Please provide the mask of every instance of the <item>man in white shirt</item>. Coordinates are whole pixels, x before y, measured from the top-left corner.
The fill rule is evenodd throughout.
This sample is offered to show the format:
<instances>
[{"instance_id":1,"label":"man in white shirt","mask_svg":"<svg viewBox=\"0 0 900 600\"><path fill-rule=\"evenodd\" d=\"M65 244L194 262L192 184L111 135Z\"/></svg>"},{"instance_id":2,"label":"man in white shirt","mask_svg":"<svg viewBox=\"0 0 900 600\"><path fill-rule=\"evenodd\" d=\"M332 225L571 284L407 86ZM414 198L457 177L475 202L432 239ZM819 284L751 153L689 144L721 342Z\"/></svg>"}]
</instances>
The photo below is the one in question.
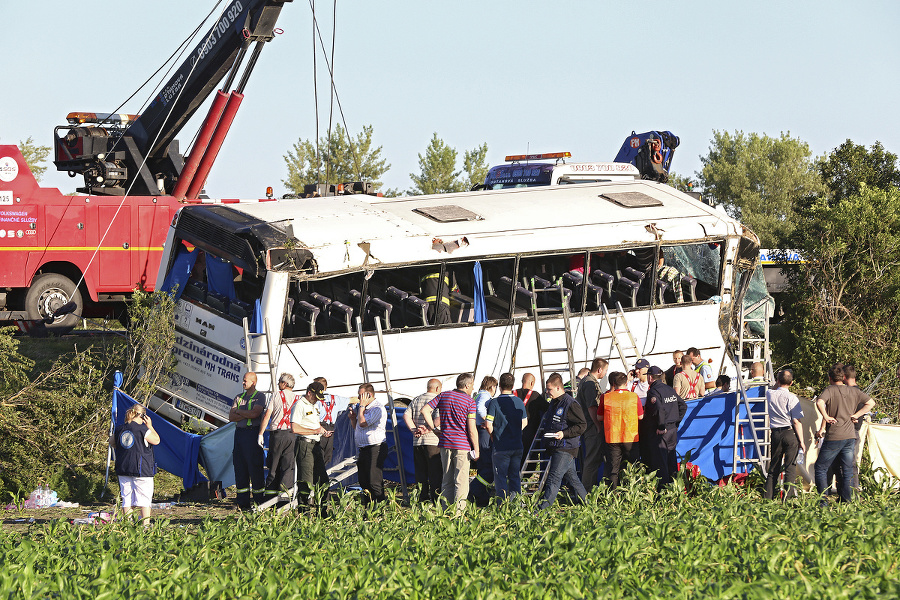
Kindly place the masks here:
<instances>
[{"instance_id":1,"label":"man in white shirt","mask_svg":"<svg viewBox=\"0 0 900 600\"><path fill-rule=\"evenodd\" d=\"M264 447L264 431L269 430L268 452L267 457L268 475L266 481L266 497L270 498L293 487L296 462L296 450L297 436L292 430L291 418L294 405L299 397L293 390L295 383L294 376L283 372L278 379L278 391L271 396L259 428L258 443L260 447Z\"/></svg>"},{"instance_id":2,"label":"man in white shirt","mask_svg":"<svg viewBox=\"0 0 900 600\"><path fill-rule=\"evenodd\" d=\"M359 387L359 403L350 407L349 415L359 453L357 462L359 483L364 492L363 504L385 500L383 482L383 468L388 449L386 441L386 427L387 413L385 400L375 398L374 387L367 383Z\"/></svg>"},{"instance_id":3,"label":"man in white shirt","mask_svg":"<svg viewBox=\"0 0 900 600\"><path fill-rule=\"evenodd\" d=\"M703 378L705 390L711 390L715 388L715 375L714 375L711 367L707 361L704 361L699 350L695 347L692 347L687 350L687 354L691 356L691 360L695 371L700 373Z\"/></svg>"},{"instance_id":4,"label":"man in white shirt","mask_svg":"<svg viewBox=\"0 0 900 600\"><path fill-rule=\"evenodd\" d=\"M802 436L801 421L803 413L799 398L788 390L793 381L793 373L786 369L779 372L776 378L778 387L765 391L770 415L771 447L771 455L765 489L765 499L774 499L778 476L784 471L785 500L796 495L796 461L799 451L805 451L805 445Z\"/></svg>"},{"instance_id":5,"label":"man in white shirt","mask_svg":"<svg viewBox=\"0 0 900 600\"><path fill-rule=\"evenodd\" d=\"M295 404L291 416L291 423L292 431L299 436L297 442L298 489L298 499L300 503L310 505L315 503L312 494L314 479L315 452L322 452L318 444L321 436L326 430L321 426L315 405L323 396L323 384L314 381L307 388L305 395L299 398Z\"/></svg>"}]
</instances>

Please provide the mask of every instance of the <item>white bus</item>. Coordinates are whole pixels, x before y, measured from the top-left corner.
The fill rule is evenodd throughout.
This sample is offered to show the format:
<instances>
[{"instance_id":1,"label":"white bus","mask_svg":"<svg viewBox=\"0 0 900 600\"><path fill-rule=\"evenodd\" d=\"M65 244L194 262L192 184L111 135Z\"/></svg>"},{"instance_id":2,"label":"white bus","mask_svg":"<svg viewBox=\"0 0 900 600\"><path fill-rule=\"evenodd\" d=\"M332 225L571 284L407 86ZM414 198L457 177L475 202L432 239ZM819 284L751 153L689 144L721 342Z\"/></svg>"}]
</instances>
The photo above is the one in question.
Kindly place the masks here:
<instances>
[{"instance_id":1,"label":"white bus","mask_svg":"<svg viewBox=\"0 0 900 600\"><path fill-rule=\"evenodd\" d=\"M488 374L539 372L529 285L563 285L569 306L576 370L598 356L609 357L612 370L627 370L615 350L600 307L621 303L640 352L654 364L668 368L673 350L698 347L715 370L737 375L726 355L726 340L736 339L741 301L759 257L758 238L736 221L667 185L634 178L608 182L492 190L387 199L358 195L280 201L260 204L184 206L168 233L157 290L179 283L175 325L177 368L170 385L160 387L154 405L173 419L189 414L216 424L227 420L228 403L238 392L246 367L242 318L269 324L277 371L293 373L301 390L316 376L327 377L330 392L351 396L363 380L355 318L359 316L366 331L381 319L395 398L411 398L425 391L427 378L438 377L449 389L460 372L474 372L477 381ZM266 369L258 369L261 390L271 385ZM537 299L539 305L553 305L552 292Z\"/></svg>"}]
</instances>

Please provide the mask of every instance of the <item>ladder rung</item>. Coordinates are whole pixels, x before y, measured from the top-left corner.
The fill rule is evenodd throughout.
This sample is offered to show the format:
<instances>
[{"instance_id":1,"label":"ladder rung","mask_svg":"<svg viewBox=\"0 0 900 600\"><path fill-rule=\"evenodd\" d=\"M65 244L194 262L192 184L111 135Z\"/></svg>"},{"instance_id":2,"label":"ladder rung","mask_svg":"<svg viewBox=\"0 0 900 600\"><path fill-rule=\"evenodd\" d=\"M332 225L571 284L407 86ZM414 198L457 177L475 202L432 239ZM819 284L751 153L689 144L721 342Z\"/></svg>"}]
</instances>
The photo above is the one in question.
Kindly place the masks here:
<instances>
[{"instance_id":1,"label":"ladder rung","mask_svg":"<svg viewBox=\"0 0 900 600\"><path fill-rule=\"evenodd\" d=\"M567 328L563 327L552 327L550 328L541 328L540 331L541 333L554 332L564 332L568 330Z\"/></svg>"}]
</instances>

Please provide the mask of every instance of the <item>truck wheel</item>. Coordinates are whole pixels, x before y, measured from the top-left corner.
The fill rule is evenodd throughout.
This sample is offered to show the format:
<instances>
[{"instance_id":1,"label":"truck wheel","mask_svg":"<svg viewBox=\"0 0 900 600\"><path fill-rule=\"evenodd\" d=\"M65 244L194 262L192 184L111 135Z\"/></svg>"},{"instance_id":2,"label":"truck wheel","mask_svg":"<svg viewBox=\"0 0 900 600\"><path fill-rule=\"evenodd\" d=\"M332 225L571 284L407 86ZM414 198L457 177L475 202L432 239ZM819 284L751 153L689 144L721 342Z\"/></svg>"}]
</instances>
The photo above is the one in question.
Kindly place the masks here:
<instances>
[{"instance_id":1,"label":"truck wheel","mask_svg":"<svg viewBox=\"0 0 900 600\"><path fill-rule=\"evenodd\" d=\"M81 292L70 279L62 275L53 273L47 273L36 276L26 294L25 303L26 311L30 319L42 319L50 316L58 309L70 301L75 301L76 309L70 314L59 317L47 326L48 331L70 329L79 323L83 309L83 304Z\"/></svg>"}]
</instances>

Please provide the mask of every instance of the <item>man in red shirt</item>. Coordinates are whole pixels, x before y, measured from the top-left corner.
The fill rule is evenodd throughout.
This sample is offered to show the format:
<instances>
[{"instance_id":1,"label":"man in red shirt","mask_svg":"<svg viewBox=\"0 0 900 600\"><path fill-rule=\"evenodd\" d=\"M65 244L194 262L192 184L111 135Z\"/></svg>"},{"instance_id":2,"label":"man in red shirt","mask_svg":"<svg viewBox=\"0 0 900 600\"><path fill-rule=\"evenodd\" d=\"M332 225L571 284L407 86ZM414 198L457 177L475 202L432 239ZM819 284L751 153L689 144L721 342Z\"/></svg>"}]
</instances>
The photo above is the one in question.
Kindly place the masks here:
<instances>
[{"instance_id":1,"label":"man in red shirt","mask_svg":"<svg viewBox=\"0 0 900 600\"><path fill-rule=\"evenodd\" d=\"M620 371L609 374L609 382L611 389L600 398L598 410L593 414L598 428L604 431L607 447L607 457L609 468L607 477L611 490L618 486L620 469L623 458L630 463L637 460L638 424L643 418L643 408L637 394L627 390L628 376Z\"/></svg>"}]
</instances>

